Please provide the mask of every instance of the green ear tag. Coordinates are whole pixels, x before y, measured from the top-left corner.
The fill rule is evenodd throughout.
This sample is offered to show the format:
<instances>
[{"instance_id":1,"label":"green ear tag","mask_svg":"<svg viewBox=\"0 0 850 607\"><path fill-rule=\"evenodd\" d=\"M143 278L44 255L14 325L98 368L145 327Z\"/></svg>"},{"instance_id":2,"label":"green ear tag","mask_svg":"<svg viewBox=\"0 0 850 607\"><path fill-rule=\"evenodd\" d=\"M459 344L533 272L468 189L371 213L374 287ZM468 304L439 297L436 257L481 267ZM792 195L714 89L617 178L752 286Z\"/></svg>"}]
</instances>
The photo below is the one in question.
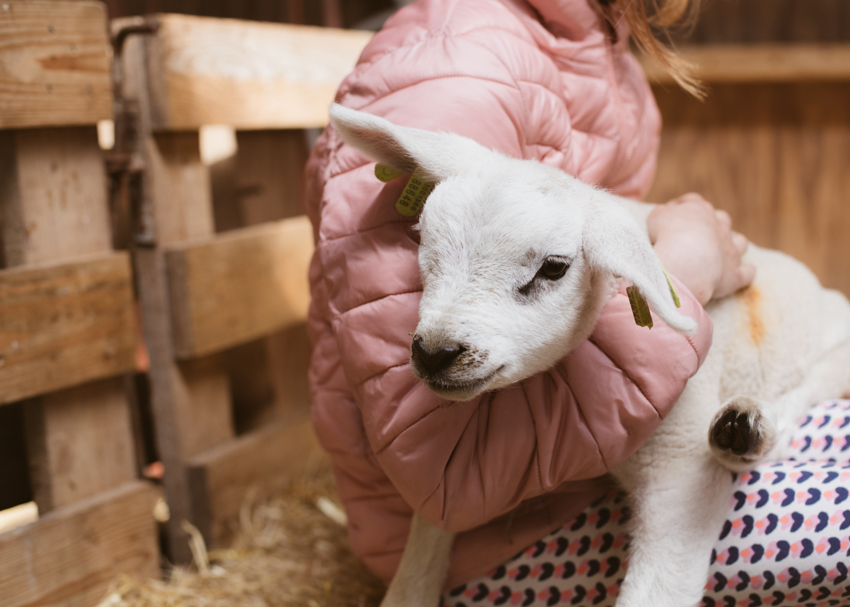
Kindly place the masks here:
<instances>
[{"instance_id":1,"label":"green ear tag","mask_svg":"<svg viewBox=\"0 0 850 607\"><path fill-rule=\"evenodd\" d=\"M376 164L374 172L376 177L381 181L385 183L390 181L400 176L402 174L389 167L380 164Z\"/></svg>"},{"instance_id":2,"label":"green ear tag","mask_svg":"<svg viewBox=\"0 0 850 607\"><path fill-rule=\"evenodd\" d=\"M660 258L658 258L656 254L656 258L657 258L664 274L667 284L675 305L677 308L681 308L681 303L679 295L666 270L661 262Z\"/></svg>"},{"instance_id":3,"label":"green ear tag","mask_svg":"<svg viewBox=\"0 0 850 607\"><path fill-rule=\"evenodd\" d=\"M396 203L395 208L402 215L408 217L414 216L420 211L426 200L434 188L434 184L427 183L414 174L408 181L405 188Z\"/></svg>"},{"instance_id":4,"label":"green ear tag","mask_svg":"<svg viewBox=\"0 0 850 607\"><path fill-rule=\"evenodd\" d=\"M653 324L647 300L639 291L635 286L630 286L626 289L629 300L635 322L639 326L644 326L651 329Z\"/></svg>"},{"instance_id":5,"label":"green ear tag","mask_svg":"<svg viewBox=\"0 0 850 607\"><path fill-rule=\"evenodd\" d=\"M662 266L663 271L671 294L676 307L681 309L681 302L677 291L669 276L666 271Z\"/></svg>"}]
</instances>

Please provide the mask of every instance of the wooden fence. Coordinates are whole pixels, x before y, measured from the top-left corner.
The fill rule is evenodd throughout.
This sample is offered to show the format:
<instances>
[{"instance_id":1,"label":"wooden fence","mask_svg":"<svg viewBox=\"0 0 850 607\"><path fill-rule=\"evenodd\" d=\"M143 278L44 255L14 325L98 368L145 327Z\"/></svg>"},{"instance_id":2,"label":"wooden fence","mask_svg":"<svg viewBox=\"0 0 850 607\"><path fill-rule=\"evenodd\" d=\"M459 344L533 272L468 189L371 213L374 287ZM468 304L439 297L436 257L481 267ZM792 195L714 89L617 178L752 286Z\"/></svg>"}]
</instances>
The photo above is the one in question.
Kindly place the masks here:
<instances>
[{"instance_id":1,"label":"wooden fence","mask_svg":"<svg viewBox=\"0 0 850 607\"><path fill-rule=\"evenodd\" d=\"M97 138L96 122L112 117L111 52L104 6L96 1L58 2L9 0L0 6L0 246L0 407L21 407L32 494L38 507L38 521L0 535L0 602L4 605L94 605L119 571L154 577L159 571L157 528L152 514L156 489L138 478L130 409L122 375L134 369L137 340L130 257L112 249L106 172ZM0 481L0 495L13 493L22 489ZM21 432L20 428L5 427L3 433Z\"/></svg>"},{"instance_id":2,"label":"wooden fence","mask_svg":"<svg viewBox=\"0 0 850 607\"><path fill-rule=\"evenodd\" d=\"M181 521L194 522L214 547L227 540L248 491L278 485L322 459L309 423L306 383L308 347L303 325L309 298L305 271L312 251L312 230L300 211L300 177L307 149L303 128L322 128L336 86L353 65L369 34L166 15L119 21L109 30L103 4L95 1L19 0L0 6L0 377L0 407L20 412L21 424L0 428L0 437L25 444L29 479L0 474L0 510L33 496L39 519L0 535L0 602L4 606L93 605L120 573L157 577L161 552L152 507L161 490L140 477L133 373L148 372L156 446L164 466L164 492L170 508L166 552L177 563L191 559ZM232 196L214 199L209 167L200 160L199 129L210 122L238 128L239 155L230 160L230 177L238 166L241 185L229 183ZM96 123L115 118L115 146L106 161L98 145Z\"/></svg>"}]
</instances>

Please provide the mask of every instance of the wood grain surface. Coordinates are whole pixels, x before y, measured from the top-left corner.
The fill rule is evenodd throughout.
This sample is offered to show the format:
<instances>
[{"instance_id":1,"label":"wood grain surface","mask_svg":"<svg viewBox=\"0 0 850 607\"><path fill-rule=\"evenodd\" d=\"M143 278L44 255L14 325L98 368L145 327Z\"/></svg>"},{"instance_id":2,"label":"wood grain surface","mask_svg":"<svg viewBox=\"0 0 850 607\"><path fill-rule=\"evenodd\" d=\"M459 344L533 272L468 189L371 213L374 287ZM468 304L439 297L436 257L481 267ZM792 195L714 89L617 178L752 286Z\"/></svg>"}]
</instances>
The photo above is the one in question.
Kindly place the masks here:
<instances>
[{"instance_id":1,"label":"wood grain surface","mask_svg":"<svg viewBox=\"0 0 850 607\"><path fill-rule=\"evenodd\" d=\"M825 286L840 289L850 297L850 172L847 168L850 157L850 82L838 83L768 84L714 84L706 101L700 103L681 91L656 87L654 91L664 119L657 178L647 200L661 202L690 191L696 191L731 214L734 226L758 245L779 249L796 257L813 269Z\"/></svg>"},{"instance_id":2,"label":"wood grain surface","mask_svg":"<svg viewBox=\"0 0 850 607\"><path fill-rule=\"evenodd\" d=\"M99 120L112 118L111 48L107 34L107 18L105 4L92 0L61 1L51 0L8 0L0 4L0 122L0 128L13 128L94 124Z\"/></svg>"},{"instance_id":3,"label":"wood grain surface","mask_svg":"<svg viewBox=\"0 0 850 607\"><path fill-rule=\"evenodd\" d=\"M66 607L90 607L101 601L117 576L122 573L130 573L142 579L159 576L159 553L156 536L156 524L152 514L156 491L149 483L133 481L114 490L40 518L37 522L0 535L0 595L3 607L43 607L55 605Z\"/></svg>"},{"instance_id":4,"label":"wood grain surface","mask_svg":"<svg viewBox=\"0 0 850 607\"><path fill-rule=\"evenodd\" d=\"M47 395L28 403L25 409L25 426L29 449L29 460L34 498L42 514L77 502L122 485L136 477L136 464L130 417L123 389L123 379L116 377L86 384L61 392Z\"/></svg>"},{"instance_id":5,"label":"wood grain surface","mask_svg":"<svg viewBox=\"0 0 850 607\"><path fill-rule=\"evenodd\" d=\"M697 77L707 84L736 82L745 83L760 83L781 82L794 83L809 82L850 81L850 42L846 43L818 44L807 43L787 44L766 43L756 45L732 44L691 45L680 48L681 55L695 65ZM642 63L647 76L652 83L674 85L674 79L654 61L643 56Z\"/></svg>"},{"instance_id":6,"label":"wood grain surface","mask_svg":"<svg viewBox=\"0 0 850 607\"><path fill-rule=\"evenodd\" d=\"M159 15L159 33L147 41L150 64L150 88L152 95L152 117L154 130L181 130L196 129L205 124L229 124L241 129L322 127L327 123L327 110L341 81L353 68L360 53L373 34L365 32L174 15Z\"/></svg>"},{"instance_id":7,"label":"wood grain surface","mask_svg":"<svg viewBox=\"0 0 850 607\"><path fill-rule=\"evenodd\" d=\"M189 358L219 351L250 340L305 319L309 298L307 269L313 248L311 227L307 218L302 216L225 233L213 239L171 247L167 254L169 280L174 323L175 347L178 357Z\"/></svg>"},{"instance_id":8,"label":"wood grain surface","mask_svg":"<svg viewBox=\"0 0 850 607\"><path fill-rule=\"evenodd\" d=\"M70 257L106 252L111 249L110 225L105 167L94 127L73 127L0 131L0 205L2 209L0 235L5 266L13 266L59 260Z\"/></svg>"},{"instance_id":9,"label":"wood grain surface","mask_svg":"<svg viewBox=\"0 0 850 607\"><path fill-rule=\"evenodd\" d=\"M136 336L130 263L126 253L107 253L82 261L0 270L0 404L6 403L130 371L134 368Z\"/></svg>"}]
</instances>

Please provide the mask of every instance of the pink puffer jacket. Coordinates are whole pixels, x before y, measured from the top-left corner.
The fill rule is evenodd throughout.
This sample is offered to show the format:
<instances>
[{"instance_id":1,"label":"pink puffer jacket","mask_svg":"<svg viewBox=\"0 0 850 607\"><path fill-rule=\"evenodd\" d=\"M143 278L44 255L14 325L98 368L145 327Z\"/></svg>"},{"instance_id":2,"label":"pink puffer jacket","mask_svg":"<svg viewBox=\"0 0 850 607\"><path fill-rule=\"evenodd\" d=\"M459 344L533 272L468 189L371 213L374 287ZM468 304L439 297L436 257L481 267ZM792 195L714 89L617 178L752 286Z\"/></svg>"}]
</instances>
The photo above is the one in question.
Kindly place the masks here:
<instances>
[{"instance_id":1,"label":"pink puffer jacket","mask_svg":"<svg viewBox=\"0 0 850 607\"><path fill-rule=\"evenodd\" d=\"M313 298L308 322L314 346L311 371L313 419L321 442L331 455L354 550L378 576L389 580L398 564L413 509L440 526L459 532L448 584L453 585L480 574L572 518L606 488L598 477L636 451L669 411L706 354L711 338L711 321L683 286L683 312L699 321L699 333L687 339L658 321L651 331L635 325L626 296L619 294L607 306L592 336L554 368L511 387L462 404L443 401L421 386L409 368L410 333L416 328L420 286L414 221L399 215L394 208L403 180L383 184L373 176L374 164L342 142L330 128L316 145L308 166L308 205L317 243L310 276ZM615 37L595 0L421 0L398 13L366 48L354 72L342 84L336 101L386 117L399 124L458 133L514 157L534 158L625 196L641 197L653 177L660 118L637 61L626 50L627 33L618 14L609 15L620 27Z\"/></svg>"}]
</instances>

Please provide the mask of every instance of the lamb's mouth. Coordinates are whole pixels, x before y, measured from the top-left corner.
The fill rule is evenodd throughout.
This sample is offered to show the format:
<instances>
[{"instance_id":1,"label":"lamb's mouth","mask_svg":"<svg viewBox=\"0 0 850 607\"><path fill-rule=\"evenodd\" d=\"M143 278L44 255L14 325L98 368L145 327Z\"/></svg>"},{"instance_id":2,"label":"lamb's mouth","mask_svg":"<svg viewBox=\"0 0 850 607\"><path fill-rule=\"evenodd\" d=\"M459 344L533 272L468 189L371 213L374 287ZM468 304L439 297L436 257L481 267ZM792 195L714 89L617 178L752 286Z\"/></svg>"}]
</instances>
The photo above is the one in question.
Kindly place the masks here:
<instances>
[{"instance_id":1,"label":"lamb's mouth","mask_svg":"<svg viewBox=\"0 0 850 607\"><path fill-rule=\"evenodd\" d=\"M437 379L422 379L427 387L438 395L451 400L470 400L485 390L487 386L493 379L504 367L504 364L486 376L481 378L463 381L448 381Z\"/></svg>"}]
</instances>

